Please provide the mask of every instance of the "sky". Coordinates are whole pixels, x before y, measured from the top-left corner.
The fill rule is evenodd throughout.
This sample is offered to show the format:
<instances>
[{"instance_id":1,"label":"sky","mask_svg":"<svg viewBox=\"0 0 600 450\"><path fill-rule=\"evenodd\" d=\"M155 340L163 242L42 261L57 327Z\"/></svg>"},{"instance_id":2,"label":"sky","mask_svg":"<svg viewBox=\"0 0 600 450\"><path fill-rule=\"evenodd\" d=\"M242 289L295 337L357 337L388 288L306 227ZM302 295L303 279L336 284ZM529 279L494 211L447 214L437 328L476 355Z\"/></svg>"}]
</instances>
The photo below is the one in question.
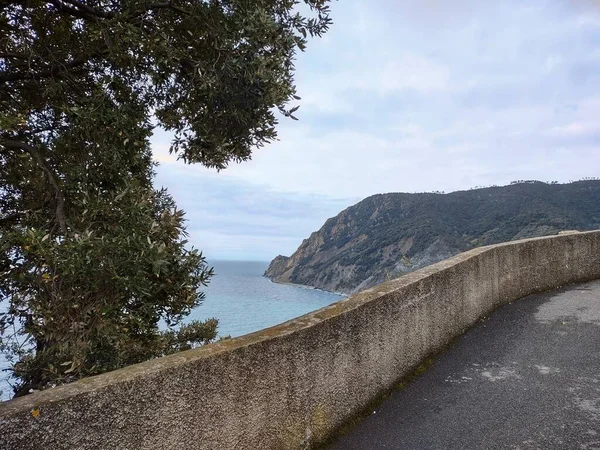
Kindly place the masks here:
<instances>
[{"instance_id":1,"label":"sky","mask_svg":"<svg viewBox=\"0 0 600 450\"><path fill-rule=\"evenodd\" d=\"M252 160L218 172L195 165L189 167L168 153L170 135L158 130L152 140L154 156L159 162L155 184L167 188L187 214L190 241L210 259L269 260L279 254L290 255L310 233L319 229L325 220L369 195L387 192L449 192L478 186L503 185L519 179L566 182L600 174L600 0L539 0L490 2L477 0L342 0L332 3L333 26L323 38L310 41L306 52L297 57L298 122L280 116L279 140L254 152Z\"/></svg>"}]
</instances>

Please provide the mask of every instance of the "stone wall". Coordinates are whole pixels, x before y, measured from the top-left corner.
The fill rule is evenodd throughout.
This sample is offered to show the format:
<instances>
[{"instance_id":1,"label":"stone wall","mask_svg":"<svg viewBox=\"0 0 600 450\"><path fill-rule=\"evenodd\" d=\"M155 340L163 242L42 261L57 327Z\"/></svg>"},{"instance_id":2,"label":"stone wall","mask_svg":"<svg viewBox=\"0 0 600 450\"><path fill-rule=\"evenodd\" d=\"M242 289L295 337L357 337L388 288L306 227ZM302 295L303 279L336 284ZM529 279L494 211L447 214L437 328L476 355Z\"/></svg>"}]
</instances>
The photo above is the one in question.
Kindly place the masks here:
<instances>
[{"instance_id":1,"label":"stone wall","mask_svg":"<svg viewBox=\"0 0 600 450\"><path fill-rule=\"evenodd\" d=\"M0 449L141 449L299 449L320 442L358 413L428 356L443 348L453 339L497 307L527 295L567 284L600 278L600 231L518 241L476 249L360 293L320 310L277 326L244 336L147 362L0 404Z\"/></svg>"}]
</instances>

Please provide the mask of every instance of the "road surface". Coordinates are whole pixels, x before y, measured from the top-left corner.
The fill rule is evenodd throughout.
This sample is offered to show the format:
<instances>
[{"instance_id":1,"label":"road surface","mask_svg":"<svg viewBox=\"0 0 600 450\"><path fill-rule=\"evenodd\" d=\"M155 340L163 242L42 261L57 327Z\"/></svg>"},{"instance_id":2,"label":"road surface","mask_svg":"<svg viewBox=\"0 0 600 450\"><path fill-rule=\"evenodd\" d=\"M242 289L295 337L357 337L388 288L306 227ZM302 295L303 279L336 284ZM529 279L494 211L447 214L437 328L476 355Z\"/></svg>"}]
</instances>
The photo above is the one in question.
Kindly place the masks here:
<instances>
[{"instance_id":1,"label":"road surface","mask_svg":"<svg viewBox=\"0 0 600 450\"><path fill-rule=\"evenodd\" d=\"M600 280L525 298L499 309L487 320L467 332L447 352L437 357L429 369L401 390L397 390L350 432L340 437L330 448L340 450L417 449L570 449L585 450L600 449Z\"/></svg>"}]
</instances>

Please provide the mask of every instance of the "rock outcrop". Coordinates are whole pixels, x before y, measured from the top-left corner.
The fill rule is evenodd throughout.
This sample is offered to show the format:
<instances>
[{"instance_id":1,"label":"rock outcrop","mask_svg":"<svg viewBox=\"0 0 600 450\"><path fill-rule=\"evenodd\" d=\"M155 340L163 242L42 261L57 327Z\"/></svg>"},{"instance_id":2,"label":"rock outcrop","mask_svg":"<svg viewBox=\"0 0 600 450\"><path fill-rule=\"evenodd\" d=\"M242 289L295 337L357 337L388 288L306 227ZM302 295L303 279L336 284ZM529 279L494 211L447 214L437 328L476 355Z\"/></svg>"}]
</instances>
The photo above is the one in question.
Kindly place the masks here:
<instances>
[{"instance_id":1,"label":"rock outcrop","mask_svg":"<svg viewBox=\"0 0 600 450\"><path fill-rule=\"evenodd\" d=\"M336 292L351 293L434 263L474 247L523 238L556 234L563 230L586 230L600 228L600 181L591 180L565 184L550 184L539 182L524 182L502 187L492 187L444 194L430 193L415 194L395 193L374 195L343 211L335 217L328 219L320 230L311 234L290 257L277 256L264 274L275 282L296 283Z\"/></svg>"}]
</instances>

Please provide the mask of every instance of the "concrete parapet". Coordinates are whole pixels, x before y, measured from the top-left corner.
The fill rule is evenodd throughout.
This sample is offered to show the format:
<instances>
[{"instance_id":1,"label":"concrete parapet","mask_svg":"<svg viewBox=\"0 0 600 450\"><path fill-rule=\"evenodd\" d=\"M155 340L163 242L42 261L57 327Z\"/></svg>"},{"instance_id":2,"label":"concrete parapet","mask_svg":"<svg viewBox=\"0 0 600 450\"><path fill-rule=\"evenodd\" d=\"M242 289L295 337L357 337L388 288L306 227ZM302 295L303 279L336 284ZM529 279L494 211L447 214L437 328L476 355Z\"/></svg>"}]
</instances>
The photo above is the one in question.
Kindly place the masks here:
<instances>
[{"instance_id":1,"label":"concrete parapet","mask_svg":"<svg viewBox=\"0 0 600 450\"><path fill-rule=\"evenodd\" d=\"M269 329L107 373L0 404L0 448L5 449L243 449L293 449L306 448L323 440L420 363L427 356L443 348L454 338L499 306L528 295L567 284L600 278L600 230L519 241L479 248L372 288L322 309Z\"/></svg>"}]
</instances>

